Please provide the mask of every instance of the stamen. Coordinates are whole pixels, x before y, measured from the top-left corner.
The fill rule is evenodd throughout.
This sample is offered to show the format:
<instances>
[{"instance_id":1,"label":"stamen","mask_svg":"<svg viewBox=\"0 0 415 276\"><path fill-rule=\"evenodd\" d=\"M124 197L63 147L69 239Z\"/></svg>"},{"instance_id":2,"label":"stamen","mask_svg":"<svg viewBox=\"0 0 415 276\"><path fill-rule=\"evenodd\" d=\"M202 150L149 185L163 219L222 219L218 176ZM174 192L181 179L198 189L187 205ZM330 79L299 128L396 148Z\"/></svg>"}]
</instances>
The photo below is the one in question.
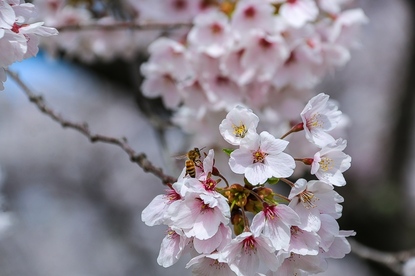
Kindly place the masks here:
<instances>
[{"instance_id":1,"label":"stamen","mask_svg":"<svg viewBox=\"0 0 415 276\"><path fill-rule=\"evenodd\" d=\"M240 138L244 138L248 130L247 129L246 127L242 122L239 126L235 125L233 125L233 130L234 130L233 132L235 136Z\"/></svg>"},{"instance_id":2,"label":"stamen","mask_svg":"<svg viewBox=\"0 0 415 276\"><path fill-rule=\"evenodd\" d=\"M274 208L272 207L266 207L264 210L265 217L269 220L273 220L277 217L279 216L274 212Z\"/></svg>"},{"instance_id":3,"label":"stamen","mask_svg":"<svg viewBox=\"0 0 415 276\"><path fill-rule=\"evenodd\" d=\"M217 184L217 181L214 180L210 178L207 179L203 182L204 186L207 191L214 191Z\"/></svg>"},{"instance_id":4,"label":"stamen","mask_svg":"<svg viewBox=\"0 0 415 276\"><path fill-rule=\"evenodd\" d=\"M244 239L243 244L243 249L247 252L256 251L256 243L255 239L251 236Z\"/></svg>"},{"instance_id":5,"label":"stamen","mask_svg":"<svg viewBox=\"0 0 415 276\"><path fill-rule=\"evenodd\" d=\"M316 207L315 201L320 199L315 197L315 196L313 193L306 190L300 194L300 199L303 204L303 206L307 209L313 208Z\"/></svg>"},{"instance_id":6,"label":"stamen","mask_svg":"<svg viewBox=\"0 0 415 276\"><path fill-rule=\"evenodd\" d=\"M309 129L312 128L318 128L316 127L322 128L323 126L323 124L321 120L320 119L321 115L317 113L318 114L314 114L308 121L307 119L307 126Z\"/></svg>"},{"instance_id":7,"label":"stamen","mask_svg":"<svg viewBox=\"0 0 415 276\"><path fill-rule=\"evenodd\" d=\"M333 159L327 157L323 157L319 163L320 164L320 168L324 171L327 171L333 169Z\"/></svg>"},{"instance_id":8,"label":"stamen","mask_svg":"<svg viewBox=\"0 0 415 276\"><path fill-rule=\"evenodd\" d=\"M265 159L265 158L268 154L264 152L260 151L262 150L258 150L253 153L253 163L264 163Z\"/></svg>"}]
</instances>

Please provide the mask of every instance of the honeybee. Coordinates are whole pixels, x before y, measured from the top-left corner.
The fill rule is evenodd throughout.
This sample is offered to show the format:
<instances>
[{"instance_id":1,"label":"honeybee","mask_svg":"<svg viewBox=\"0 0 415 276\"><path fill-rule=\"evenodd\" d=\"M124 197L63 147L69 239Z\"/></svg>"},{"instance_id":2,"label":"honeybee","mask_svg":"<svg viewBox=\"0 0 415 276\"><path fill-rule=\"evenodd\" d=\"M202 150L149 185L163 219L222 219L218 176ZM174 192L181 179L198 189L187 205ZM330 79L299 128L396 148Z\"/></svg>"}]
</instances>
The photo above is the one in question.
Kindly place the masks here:
<instances>
[{"instance_id":1,"label":"honeybee","mask_svg":"<svg viewBox=\"0 0 415 276\"><path fill-rule=\"evenodd\" d=\"M196 147L194 149L187 152L187 154L175 157L178 159L180 159L187 158L185 162L186 174L184 175L189 175L190 177L195 178L196 174L196 166L198 166L200 167L201 160L200 159L201 156L200 149Z\"/></svg>"}]
</instances>

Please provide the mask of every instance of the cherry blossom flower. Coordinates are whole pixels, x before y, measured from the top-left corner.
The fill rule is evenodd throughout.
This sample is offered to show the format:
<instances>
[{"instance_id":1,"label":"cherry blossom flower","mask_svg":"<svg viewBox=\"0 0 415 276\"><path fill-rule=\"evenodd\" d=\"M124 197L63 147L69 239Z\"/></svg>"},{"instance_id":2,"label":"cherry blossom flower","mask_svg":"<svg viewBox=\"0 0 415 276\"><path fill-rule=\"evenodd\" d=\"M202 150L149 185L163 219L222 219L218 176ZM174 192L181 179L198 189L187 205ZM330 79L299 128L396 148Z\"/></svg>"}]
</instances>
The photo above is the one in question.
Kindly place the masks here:
<instances>
[{"instance_id":1,"label":"cherry blossom flower","mask_svg":"<svg viewBox=\"0 0 415 276\"><path fill-rule=\"evenodd\" d=\"M360 30L360 26L368 22L368 19L364 13L361 9L351 9L342 12L336 17L334 23L329 31L328 40L347 47L354 47L359 46L355 38L357 37Z\"/></svg>"},{"instance_id":2,"label":"cherry blossom flower","mask_svg":"<svg viewBox=\"0 0 415 276\"><path fill-rule=\"evenodd\" d=\"M179 260L181 256L186 250L191 240L184 235L180 230L174 230L171 228L169 228L166 235L161 244L160 251L158 256L157 261L159 265L164 267L168 267L174 264Z\"/></svg>"},{"instance_id":3,"label":"cherry blossom flower","mask_svg":"<svg viewBox=\"0 0 415 276\"><path fill-rule=\"evenodd\" d=\"M259 134L253 136L241 142L240 147L231 153L229 161L230 168L233 172L246 175L244 176L251 184L256 185L264 183L269 178L274 177L278 178L283 177L288 177L293 173L295 166L294 158L282 151L287 147L288 142L280 139L277 139L267 132L264 131Z\"/></svg>"},{"instance_id":4,"label":"cherry blossom flower","mask_svg":"<svg viewBox=\"0 0 415 276\"><path fill-rule=\"evenodd\" d=\"M320 147L324 147L326 145L335 141L334 139L328 132L334 129L339 122L341 117L341 111L339 111L337 106L333 102L329 101L329 96L323 93L321 93L311 99L300 114L303 122L305 133L306 138L312 143L313 143Z\"/></svg>"},{"instance_id":5,"label":"cherry blossom flower","mask_svg":"<svg viewBox=\"0 0 415 276\"><path fill-rule=\"evenodd\" d=\"M307 231L297 226L291 226L291 238L288 250L290 252L301 255L317 255L319 252L319 245L321 240L319 236L316 232L311 231Z\"/></svg>"},{"instance_id":6,"label":"cherry blossom flower","mask_svg":"<svg viewBox=\"0 0 415 276\"><path fill-rule=\"evenodd\" d=\"M251 136L256 134L256 128L258 124L259 120L258 116L254 114L251 109L238 105L229 112L219 126L220 133L227 142L233 145L240 145L241 141L247 137Z\"/></svg>"},{"instance_id":7,"label":"cherry blossom flower","mask_svg":"<svg viewBox=\"0 0 415 276\"><path fill-rule=\"evenodd\" d=\"M349 243L346 238L347 237L356 235L356 232L352 231L350 231L340 230L338 235L336 235L329 249L322 253L322 256L326 258L331 258L340 259L344 257L347 254L351 252L351 247Z\"/></svg>"},{"instance_id":8,"label":"cherry blossom flower","mask_svg":"<svg viewBox=\"0 0 415 276\"><path fill-rule=\"evenodd\" d=\"M229 226L225 226L224 224L220 224L219 228L216 234L210 238L205 240L202 240L195 237L193 240L193 244L194 248L198 253L203 254L209 254L215 251L215 250L219 251L221 250L230 242L232 234L230 229Z\"/></svg>"},{"instance_id":9,"label":"cherry blossom flower","mask_svg":"<svg viewBox=\"0 0 415 276\"><path fill-rule=\"evenodd\" d=\"M287 250L290 243L291 231L290 229L292 225L300 225L300 220L297 214L289 207L285 205L280 204L275 206L265 206L264 210L255 215L252 221L251 227L250 227L255 236L259 236L261 233L270 240L273 246L277 250L283 249Z\"/></svg>"},{"instance_id":10,"label":"cherry blossom flower","mask_svg":"<svg viewBox=\"0 0 415 276\"><path fill-rule=\"evenodd\" d=\"M223 196L217 197L211 195L192 193L194 192L188 192L184 200L174 205L172 204L168 210L170 218L174 226L182 229L187 237L195 237L201 240L205 240L213 237L218 231L220 225L229 223L230 211L229 206L226 200Z\"/></svg>"},{"instance_id":11,"label":"cherry blossom flower","mask_svg":"<svg viewBox=\"0 0 415 276\"><path fill-rule=\"evenodd\" d=\"M144 80L142 87L142 92L144 96L151 98L162 97L163 102L166 107L172 109L177 107L181 101L180 90L176 85L174 77L170 73L161 71L157 68L154 67L149 64L146 66L142 66L141 69L145 75L149 75L149 77Z\"/></svg>"},{"instance_id":12,"label":"cherry blossom flower","mask_svg":"<svg viewBox=\"0 0 415 276\"><path fill-rule=\"evenodd\" d=\"M258 268L260 263L262 263L271 270L275 272L280 265L275 254L275 250L268 239L261 235L256 237L250 232L243 232L243 233L234 238L222 251L223 257L227 262L232 270L238 275L245 276L254 275Z\"/></svg>"},{"instance_id":13,"label":"cherry blossom flower","mask_svg":"<svg viewBox=\"0 0 415 276\"><path fill-rule=\"evenodd\" d=\"M261 29L267 32L272 33L275 28L273 13L274 13L274 9L272 5L270 5L264 1L248 0L239 1L233 14L231 21L232 29L240 36L245 33L251 29Z\"/></svg>"},{"instance_id":14,"label":"cherry blossom flower","mask_svg":"<svg viewBox=\"0 0 415 276\"><path fill-rule=\"evenodd\" d=\"M190 69L187 61L186 50L184 45L173 40L165 37L161 37L150 44L148 50L151 55L149 62L161 70L165 72L169 72L174 78L180 81L181 80L188 78Z\"/></svg>"},{"instance_id":15,"label":"cherry blossom flower","mask_svg":"<svg viewBox=\"0 0 415 276\"><path fill-rule=\"evenodd\" d=\"M189 33L187 38L192 47L196 47L196 51L204 52L209 55L213 57L218 57L222 55L231 47L233 42L229 23L227 18L224 14L217 11L213 11L208 13L199 15L195 18L194 23L195 25Z\"/></svg>"},{"instance_id":16,"label":"cherry blossom flower","mask_svg":"<svg viewBox=\"0 0 415 276\"><path fill-rule=\"evenodd\" d=\"M333 143L331 143L325 146L318 152L314 155L313 162L311 166L311 174L315 174L319 180L323 181L330 184L337 186L344 186L346 182L342 173L350 168L351 157L343 152L347 145L347 140L338 139Z\"/></svg>"},{"instance_id":17,"label":"cherry blossom flower","mask_svg":"<svg viewBox=\"0 0 415 276\"><path fill-rule=\"evenodd\" d=\"M295 275L302 276L324 272L327 268L327 263L323 257L320 254L316 255L305 255L295 254L288 252L282 251L282 250L278 252L277 256L279 260L282 264L277 271L273 272L271 271L266 274L268 276L290 276Z\"/></svg>"},{"instance_id":18,"label":"cherry blossom flower","mask_svg":"<svg viewBox=\"0 0 415 276\"><path fill-rule=\"evenodd\" d=\"M324 182L313 180L308 182L303 178L297 180L288 197L291 201L288 206L292 208L299 216L301 222L298 228L308 231L318 231L321 226L320 214L328 214L337 219L341 216L342 207L338 203L343 202L343 198L338 193L334 191L332 186Z\"/></svg>"},{"instance_id":19,"label":"cherry blossom flower","mask_svg":"<svg viewBox=\"0 0 415 276\"><path fill-rule=\"evenodd\" d=\"M351 2L353 0L318 0L318 4L319 6L322 10L331 14L336 14L340 13L342 6L346 4Z\"/></svg>"},{"instance_id":20,"label":"cherry blossom flower","mask_svg":"<svg viewBox=\"0 0 415 276\"><path fill-rule=\"evenodd\" d=\"M175 201L180 200L181 198L180 194L173 189L169 189L166 194L156 196L142 212L141 217L142 220L146 225L151 226L158 225L166 222L166 216L167 210L171 203Z\"/></svg>"},{"instance_id":21,"label":"cherry blossom flower","mask_svg":"<svg viewBox=\"0 0 415 276\"><path fill-rule=\"evenodd\" d=\"M255 79L259 81L268 81L272 79L278 67L282 65L289 56L289 50L283 38L279 35L270 35L263 31L255 29L249 32L243 43L244 50L240 61L244 71L240 78L239 83L244 84L248 83Z\"/></svg>"},{"instance_id":22,"label":"cherry blossom flower","mask_svg":"<svg viewBox=\"0 0 415 276\"><path fill-rule=\"evenodd\" d=\"M0 65L2 71L13 63L36 55L38 51L38 46L39 42L38 37L42 36L46 37L55 35L58 33L56 29L43 26L44 22L33 22L33 18L35 13L35 5L28 3L24 3L24 1L6 1L2 0L0 3ZM2 74L1 79L4 79L4 74Z\"/></svg>"},{"instance_id":23,"label":"cherry blossom flower","mask_svg":"<svg viewBox=\"0 0 415 276\"><path fill-rule=\"evenodd\" d=\"M201 255L197 256L190 260L186 266L187 269L192 266L194 267L192 270L193 275L202 276L226 276L235 275L233 271L230 268L227 262L223 261L220 253L215 253L207 255Z\"/></svg>"},{"instance_id":24,"label":"cherry blossom flower","mask_svg":"<svg viewBox=\"0 0 415 276\"><path fill-rule=\"evenodd\" d=\"M321 240L321 241L319 245L324 251L328 251L337 236L339 236L340 231L339 226L336 220L332 216L325 214L321 214L320 217L321 222L321 226L318 232L316 233L320 236Z\"/></svg>"},{"instance_id":25,"label":"cherry blossom flower","mask_svg":"<svg viewBox=\"0 0 415 276\"><path fill-rule=\"evenodd\" d=\"M297 28L302 27L306 22L315 20L319 12L318 8L314 0L278 0L275 2L283 2L282 6L280 7L279 14L291 25Z\"/></svg>"}]
</instances>

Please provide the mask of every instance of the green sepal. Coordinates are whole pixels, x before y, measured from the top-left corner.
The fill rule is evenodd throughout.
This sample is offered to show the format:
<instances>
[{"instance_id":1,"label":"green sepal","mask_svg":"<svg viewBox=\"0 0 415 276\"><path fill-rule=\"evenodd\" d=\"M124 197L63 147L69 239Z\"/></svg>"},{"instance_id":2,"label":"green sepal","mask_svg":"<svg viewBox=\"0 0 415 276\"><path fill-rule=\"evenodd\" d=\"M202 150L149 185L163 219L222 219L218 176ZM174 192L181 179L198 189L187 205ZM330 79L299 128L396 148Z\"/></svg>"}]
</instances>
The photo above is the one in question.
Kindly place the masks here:
<instances>
[{"instance_id":1,"label":"green sepal","mask_svg":"<svg viewBox=\"0 0 415 276\"><path fill-rule=\"evenodd\" d=\"M230 155L235 149L231 149L225 148L221 150L223 150L223 152L225 152L229 157Z\"/></svg>"},{"instance_id":2,"label":"green sepal","mask_svg":"<svg viewBox=\"0 0 415 276\"><path fill-rule=\"evenodd\" d=\"M279 178L271 177L272 178L268 178L267 182L271 185L274 185L278 183L280 179Z\"/></svg>"}]
</instances>

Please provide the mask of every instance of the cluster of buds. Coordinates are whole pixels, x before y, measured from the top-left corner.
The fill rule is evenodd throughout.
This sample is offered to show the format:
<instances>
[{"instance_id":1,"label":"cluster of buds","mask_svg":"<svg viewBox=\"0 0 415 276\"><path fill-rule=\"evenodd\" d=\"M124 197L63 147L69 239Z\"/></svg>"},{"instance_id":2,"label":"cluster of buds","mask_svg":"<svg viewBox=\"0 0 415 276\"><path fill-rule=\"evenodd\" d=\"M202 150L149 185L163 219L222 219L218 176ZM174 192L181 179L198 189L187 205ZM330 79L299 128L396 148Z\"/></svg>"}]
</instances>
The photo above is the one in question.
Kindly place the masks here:
<instances>
[{"instance_id":1,"label":"cluster of buds","mask_svg":"<svg viewBox=\"0 0 415 276\"><path fill-rule=\"evenodd\" d=\"M34 16L35 9L34 5L20 0L0 0L0 90L4 90L3 83L6 79L5 69L13 63L35 56L38 52L39 36L49 36L58 34L56 29L43 26L43 22L32 23L31 20Z\"/></svg>"},{"instance_id":2,"label":"cluster of buds","mask_svg":"<svg viewBox=\"0 0 415 276\"><path fill-rule=\"evenodd\" d=\"M245 176L240 182L231 184L221 172L227 169L216 167L214 153L212 149L205 153L196 148L189 153L186 165L177 181L170 185L166 194L157 196L142 212L142 220L149 226L164 224L168 227L167 234L162 243L157 262L164 267L172 266L184 253L190 253L192 258L185 267L193 267L193 275L280 275L305 275L323 272L327 267L327 258L343 258L351 249L346 237L356 234L352 231L340 231L336 218L341 218L343 198L334 190L334 186L342 186L346 184L343 174L350 166L351 158L343 152L346 146L346 140L332 138L331 132L338 124L341 113L328 95L321 93L311 99L300 114L302 120L279 139L265 131L258 133L256 129L260 119L250 110L242 106L233 107L219 126L219 132L226 141L238 148L223 150L229 157L229 167L233 172ZM284 139L288 136L305 132L305 138L320 149L311 157L295 158L284 152L289 142ZM286 178L291 177L296 167L296 161L310 166L310 172L318 179L309 181L301 178L294 182ZM281 194L266 186L285 182L291 189L288 196ZM265 267L266 271L259 270Z\"/></svg>"},{"instance_id":3,"label":"cluster of buds","mask_svg":"<svg viewBox=\"0 0 415 276\"><path fill-rule=\"evenodd\" d=\"M219 5L204 10L194 18L192 29L180 40L163 37L156 40L149 46L150 58L141 68L145 79L141 89L144 95L151 98L161 97L166 107L176 111L172 121L186 132L195 135L194 140L207 145L218 139L209 135L229 110L229 107L238 104L249 106L261 119L261 124L268 124L266 130L272 125L275 129L285 128L290 121L294 120L306 102L313 94L312 90L328 72L346 63L350 58L350 49L357 45L356 40L358 28L368 20L361 9L344 9L352 0L293 0L241 0L239 1L224 1ZM271 131L275 136L281 134Z\"/></svg>"}]
</instances>

